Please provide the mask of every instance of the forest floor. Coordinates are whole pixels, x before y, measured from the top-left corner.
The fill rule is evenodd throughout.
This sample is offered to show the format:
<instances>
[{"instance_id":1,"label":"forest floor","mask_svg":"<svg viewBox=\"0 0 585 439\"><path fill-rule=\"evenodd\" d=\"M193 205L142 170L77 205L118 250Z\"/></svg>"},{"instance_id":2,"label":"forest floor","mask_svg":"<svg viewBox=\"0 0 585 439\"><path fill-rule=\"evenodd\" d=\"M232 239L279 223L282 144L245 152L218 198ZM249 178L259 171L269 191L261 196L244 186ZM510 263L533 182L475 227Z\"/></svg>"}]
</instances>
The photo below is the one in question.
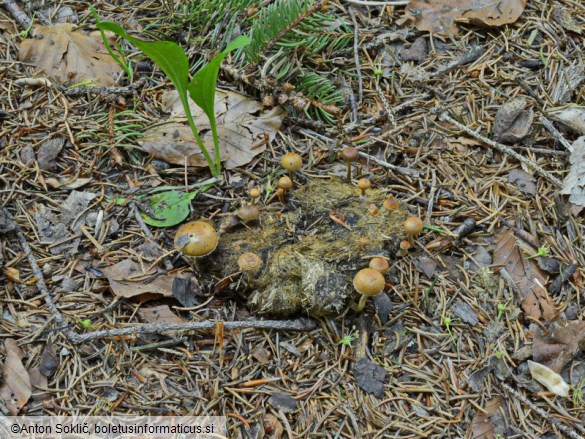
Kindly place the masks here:
<instances>
[{"instance_id":1,"label":"forest floor","mask_svg":"<svg viewBox=\"0 0 585 439\"><path fill-rule=\"evenodd\" d=\"M65 0L57 4L30 2L20 12L10 0L0 7L0 293L3 376L0 393L4 415L134 414L227 416L228 438L585 438L585 367L584 228L580 157L584 134L585 76L585 5L574 0L502 2L519 17L505 21L494 1L420 2L404 7L337 0L328 2L235 0L191 2L128 1L96 4L100 19L116 22L145 40L173 40L186 50L193 73L238 34L252 35L253 44L226 57L219 73L217 114L224 167L214 178L192 140L169 79L131 43L119 42L134 71L132 82L104 50L90 54L102 42L90 11L82 3ZM174 234L182 221L204 219L221 231L217 251L190 264L174 247ZM318 268L343 282L338 310L327 317L284 293L296 288L318 293L321 286L308 278ZM350 278L375 255L389 260L385 290L357 313ZM397 242L406 237L400 228L383 229L372 245L352 241L363 225L385 225L386 215L399 225L407 215L419 216L426 227L405 255L398 255ZM284 201L276 195L283 154L298 153L304 160ZM243 274L233 262L242 249L258 247L264 264L256 278ZM251 188L260 188L260 222L244 223L232 214L248 202ZM360 150L349 182L339 152L349 146ZM381 204L388 197L400 201L400 211L389 214ZM373 187L361 199L356 183L366 177ZM484 5L471 20L467 14L473 3ZM199 128L209 123L200 111L195 117ZM52 27L66 21L81 27Z\"/></svg>"}]
</instances>

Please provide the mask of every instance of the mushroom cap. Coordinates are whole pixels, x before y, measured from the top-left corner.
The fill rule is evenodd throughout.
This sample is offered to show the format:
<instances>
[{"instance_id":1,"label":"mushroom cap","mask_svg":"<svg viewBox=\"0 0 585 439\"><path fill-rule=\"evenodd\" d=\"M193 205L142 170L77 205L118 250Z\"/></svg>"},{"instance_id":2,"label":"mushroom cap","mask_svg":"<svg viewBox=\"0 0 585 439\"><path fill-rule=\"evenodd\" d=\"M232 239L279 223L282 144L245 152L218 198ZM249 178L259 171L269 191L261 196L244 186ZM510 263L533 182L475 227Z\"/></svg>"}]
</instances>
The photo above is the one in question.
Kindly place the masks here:
<instances>
[{"instance_id":1,"label":"mushroom cap","mask_svg":"<svg viewBox=\"0 0 585 439\"><path fill-rule=\"evenodd\" d=\"M399 203L397 199L393 198L386 198L383 203L383 207L387 209L388 210L394 210L398 209L399 205Z\"/></svg>"},{"instance_id":2,"label":"mushroom cap","mask_svg":"<svg viewBox=\"0 0 585 439\"><path fill-rule=\"evenodd\" d=\"M355 147L346 147L341 150L339 154L342 159L348 162L352 162L356 161L359 157L359 153L357 148Z\"/></svg>"},{"instance_id":3,"label":"mushroom cap","mask_svg":"<svg viewBox=\"0 0 585 439\"><path fill-rule=\"evenodd\" d=\"M261 196L261 192L260 189L257 188L253 188L249 190L249 196L253 199L259 198Z\"/></svg>"},{"instance_id":4,"label":"mushroom cap","mask_svg":"<svg viewBox=\"0 0 585 439\"><path fill-rule=\"evenodd\" d=\"M290 152L283 155L281 159L281 166L285 169L293 172L301 169L302 165L302 159L300 155L296 153Z\"/></svg>"},{"instance_id":5,"label":"mushroom cap","mask_svg":"<svg viewBox=\"0 0 585 439\"><path fill-rule=\"evenodd\" d=\"M379 257L375 257L370 260L369 264L369 268L373 269L381 273L382 274L384 274L388 272L390 267L388 262L385 258Z\"/></svg>"},{"instance_id":6,"label":"mushroom cap","mask_svg":"<svg viewBox=\"0 0 585 439\"><path fill-rule=\"evenodd\" d=\"M380 272L370 268L365 268L361 270L354 276L353 283L354 288L361 294L368 296L375 296L381 293L385 286L384 276Z\"/></svg>"},{"instance_id":7,"label":"mushroom cap","mask_svg":"<svg viewBox=\"0 0 585 439\"><path fill-rule=\"evenodd\" d=\"M262 261L260 257L256 254L252 252L246 252L239 256L237 263L240 270L245 273L250 274L254 274L258 272L262 266Z\"/></svg>"},{"instance_id":8,"label":"mushroom cap","mask_svg":"<svg viewBox=\"0 0 585 439\"><path fill-rule=\"evenodd\" d=\"M218 236L213 225L207 222L199 220L199 221L190 222L182 225L176 232L174 242L176 248L186 255L198 257L207 255L214 251L218 243Z\"/></svg>"},{"instance_id":9,"label":"mushroom cap","mask_svg":"<svg viewBox=\"0 0 585 439\"><path fill-rule=\"evenodd\" d=\"M399 245L401 250L408 250L411 246L409 241L407 240L402 240Z\"/></svg>"},{"instance_id":10,"label":"mushroom cap","mask_svg":"<svg viewBox=\"0 0 585 439\"><path fill-rule=\"evenodd\" d=\"M278 181L278 187L287 190L285 189L289 189L292 187L293 183L291 178L287 176L282 176Z\"/></svg>"},{"instance_id":11,"label":"mushroom cap","mask_svg":"<svg viewBox=\"0 0 585 439\"><path fill-rule=\"evenodd\" d=\"M362 178L358 180L357 184L358 188L362 190L369 189L371 186L370 180L366 178Z\"/></svg>"},{"instance_id":12,"label":"mushroom cap","mask_svg":"<svg viewBox=\"0 0 585 439\"><path fill-rule=\"evenodd\" d=\"M260 216L260 212L258 208L252 205L243 206L236 211L236 214L244 223L258 219Z\"/></svg>"},{"instance_id":13,"label":"mushroom cap","mask_svg":"<svg viewBox=\"0 0 585 439\"><path fill-rule=\"evenodd\" d=\"M404 229L406 233L411 234L417 234L421 233L424 227L424 225L422 221L419 217L412 216L412 217L407 218L404 223Z\"/></svg>"}]
</instances>

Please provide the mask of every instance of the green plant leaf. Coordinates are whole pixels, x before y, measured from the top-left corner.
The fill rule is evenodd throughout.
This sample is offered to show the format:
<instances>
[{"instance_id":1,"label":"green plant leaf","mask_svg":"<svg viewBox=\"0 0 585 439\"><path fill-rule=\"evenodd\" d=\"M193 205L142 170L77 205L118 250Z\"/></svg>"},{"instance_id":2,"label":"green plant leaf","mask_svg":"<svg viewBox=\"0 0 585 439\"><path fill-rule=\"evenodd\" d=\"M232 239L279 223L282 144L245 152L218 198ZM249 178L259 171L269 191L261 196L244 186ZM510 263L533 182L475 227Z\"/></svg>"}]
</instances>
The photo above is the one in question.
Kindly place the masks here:
<instances>
[{"instance_id":1,"label":"green plant leaf","mask_svg":"<svg viewBox=\"0 0 585 439\"><path fill-rule=\"evenodd\" d=\"M188 86L189 94L191 98L205 113L209 119L213 137L215 150L215 164L219 165L220 156L219 151L219 142L217 132L214 107L216 86L220 65L224 58L232 51L250 44L250 39L246 36L241 35L228 44L225 50L218 54L206 65L199 70L194 76Z\"/></svg>"},{"instance_id":2,"label":"green plant leaf","mask_svg":"<svg viewBox=\"0 0 585 439\"><path fill-rule=\"evenodd\" d=\"M154 214L155 219L144 212L140 213L146 224L156 227L170 227L178 224L185 220L189 214L190 201L196 196L197 192L189 193L175 190L160 193L152 196L147 200L149 206Z\"/></svg>"}]
</instances>

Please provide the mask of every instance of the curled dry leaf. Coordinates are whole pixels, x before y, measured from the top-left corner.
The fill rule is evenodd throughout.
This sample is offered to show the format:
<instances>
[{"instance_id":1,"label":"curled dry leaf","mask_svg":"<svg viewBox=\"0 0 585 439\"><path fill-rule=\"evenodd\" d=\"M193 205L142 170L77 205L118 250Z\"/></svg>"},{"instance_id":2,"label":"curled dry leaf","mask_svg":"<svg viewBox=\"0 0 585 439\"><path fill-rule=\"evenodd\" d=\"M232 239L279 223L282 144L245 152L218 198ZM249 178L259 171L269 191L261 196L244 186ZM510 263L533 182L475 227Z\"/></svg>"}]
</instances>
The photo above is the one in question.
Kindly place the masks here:
<instances>
[{"instance_id":1,"label":"curled dry leaf","mask_svg":"<svg viewBox=\"0 0 585 439\"><path fill-rule=\"evenodd\" d=\"M585 134L585 108L577 107L570 107L558 112L554 113L554 118L574 131L581 134Z\"/></svg>"},{"instance_id":2,"label":"curled dry leaf","mask_svg":"<svg viewBox=\"0 0 585 439\"><path fill-rule=\"evenodd\" d=\"M102 269L102 271L109 281L111 289L116 296L130 298L139 296L143 300L149 298L172 297L173 294L172 287L174 277L166 274L161 270L157 268L153 268L148 271L144 271L139 264L127 258L112 266Z\"/></svg>"},{"instance_id":3,"label":"curled dry leaf","mask_svg":"<svg viewBox=\"0 0 585 439\"><path fill-rule=\"evenodd\" d=\"M532 259L529 260L524 257L517 242L516 238L511 230L503 230L498 236L493 261L494 265L501 266L505 271L516 288L521 304L522 308L526 315L538 319L543 318L549 323L554 319L557 313L554 304L550 298L545 287L548 278L545 274Z\"/></svg>"},{"instance_id":4,"label":"curled dry leaf","mask_svg":"<svg viewBox=\"0 0 585 439\"><path fill-rule=\"evenodd\" d=\"M569 386L560 375L543 365L532 361L528 360L528 367L533 379L537 381L545 387L551 392L559 396L565 397L569 397Z\"/></svg>"},{"instance_id":5,"label":"curled dry leaf","mask_svg":"<svg viewBox=\"0 0 585 439\"><path fill-rule=\"evenodd\" d=\"M533 340L532 355L535 361L548 367L555 372L559 373L567 363L581 352L585 350L585 321L560 321L558 319L545 330L537 332Z\"/></svg>"},{"instance_id":6,"label":"curled dry leaf","mask_svg":"<svg viewBox=\"0 0 585 439\"><path fill-rule=\"evenodd\" d=\"M517 98L505 103L497 112L493 126L493 140L504 143L515 143L521 140L528 135L532 126L534 114L531 108L526 109L528 104L526 100L522 98Z\"/></svg>"},{"instance_id":7,"label":"curled dry leaf","mask_svg":"<svg viewBox=\"0 0 585 439\"><path fill-rule=\"evenodd\" d=\"M71 24L64 23L53 26L35 26L36 38L22 41L19 46L19 60L31 63L37 68L37 72L47 76L59 83L67 86L79 83L86 80L92 80L96 85L105 86L114 85L116 76L121 72L121 68L108 53L100 37L86 34L83 30L74 30Z\"/></svg>"},{"instance_id":8,"label":"curled dry leaf","mask_svg":"<svg viewBox=\"0 0 585 439\"><path fill-rule=\"evenodd\" d=\"M569 173L565 178L561 192L562 194L569 195L569 200L572 204L580 206L585 206L585 193L584 189L585 185L585 136L581 136L572 144L573 150L569 160L571 165Z\"/></svg>"},{"instance_id":9,"label":"curled dry leaf","mask_svg":"<svg viewBox=\"0 0 585 439\"><path fill-rule=\"evenodd\" d=\"M4 401L5 406L12 415L17 415L28 401L32 393L32 388L29 375L22 362L23 353L14 340L6 338L5 342L6 356L3 369L4 382L0 388L0 396Z\"/></svg>"},{"instance_id":10,"label":"curled dry leaf","mask_svg":"<svg viewBox=\"0 0 585 439\"><path fill-rule=\"evenodd\" d=\"M522 13L526 5L526 0L511 0L505 1L497 0L411 0L405 8L405 16L397 23L402 24L407 22L413 23L418 30L427 31L440 35L455 35L458 31L457 23L469 23L488 27L499 26L515 22Z\"/></svg>"},{"instance_id":11,"label":"curled dry leaf","mask_svg":"<svg viewBox=\"0 0 585 439\"><path fill-rule=\"evenodd\" d=\"M231 169L247 164L257 155L264 151L268 142L272 140L280 128L285 113L279 106L265 112L260 103L243 95L229 91L217 90L215 99L216 117L221 159L227 169ZM139 142L142 148L156 158L173 164L207 168L207 164L194 139L191 130L184 121L185 114L176 91L170 91L162 96L163 105L171 110L171 117L166 121L147 130ZM208 150L213 155L212 135L208 119L204 112L191 101L190 106L197 128Z\"/></svg>"}]
</instances>

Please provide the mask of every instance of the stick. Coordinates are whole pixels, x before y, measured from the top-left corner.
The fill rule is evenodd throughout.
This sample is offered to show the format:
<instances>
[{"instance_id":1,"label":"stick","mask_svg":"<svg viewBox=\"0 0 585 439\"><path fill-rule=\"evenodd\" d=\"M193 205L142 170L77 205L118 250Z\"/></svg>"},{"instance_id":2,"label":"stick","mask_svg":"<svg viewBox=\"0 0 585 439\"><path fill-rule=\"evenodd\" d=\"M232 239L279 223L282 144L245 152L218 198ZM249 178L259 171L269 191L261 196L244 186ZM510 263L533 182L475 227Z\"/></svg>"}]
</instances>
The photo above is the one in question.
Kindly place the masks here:
<instances>
[{"instance_id":1,"label":"stick","mask_svg":"<svg viewBox=\"0 0 585 439\"><path fill-rule=\"evenodd\" d=\"M492 147L497 150L512 157L535 170L539 174L554 184L559 187L563 186L562 182L538 165L532 162L514 151L510 148L502 144L493 141L479 134L448 116L446 112L444 112L439 115L439 120L448 122L454 125L461 130L485 144Z\"/></svg>"}]
</instances>

